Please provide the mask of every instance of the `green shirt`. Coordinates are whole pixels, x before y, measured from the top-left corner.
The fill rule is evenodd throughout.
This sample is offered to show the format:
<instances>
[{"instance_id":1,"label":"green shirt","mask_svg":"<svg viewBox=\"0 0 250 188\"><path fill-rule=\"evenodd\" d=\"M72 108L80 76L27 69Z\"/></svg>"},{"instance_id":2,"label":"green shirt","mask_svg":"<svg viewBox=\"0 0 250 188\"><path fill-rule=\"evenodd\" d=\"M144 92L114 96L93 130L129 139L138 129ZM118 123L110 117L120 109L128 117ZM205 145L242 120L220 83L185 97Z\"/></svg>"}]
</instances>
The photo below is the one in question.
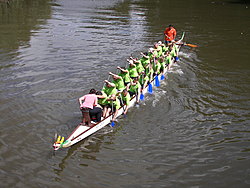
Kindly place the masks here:
<instances>
[{"instance_id":1,"label":"green shirt","mask_svg":"<svg viewBox=\"0 0 250 188\"><path fill-rule=\"evenodd\" d=\"M125 87L124 82L122 78L117 78L119 79L114 79L113 82L116 86L117 90L122 91L124 88L125 90Z\"/></svg>"},{"instance_id":2,"label":"green shirt","mask_svg":"<svg viewBox=\"0 0 250 188\"><path fill-rule=\"evenodd\" d=\"M145 66L146 68L146 65L150 63L150 62L149 58L142 57L139 61L140 61L144 68Z\"/></svg>"},{"instance_id":3,"label":"green shirt","mask_svg":"<svg viewBox=\"0 0 250 188\"><path fill-rule=\"evenodd\" d=\"M154 72L152 68L148 67L145 69L146 76L147 75L149 78L152 73L153 75L153 71Z\"/></svg>"},{"instance_id":4,"label":"green shirt","mask_svg":"<svg viewBox=\"0 0 250 188\"><path fill-rule=\"evenodd\" d=\"M107 96L105 92L102 92L103 96L105 96L105 98L98 98L98 104L102 105L106 105L108 103L107 98Z\"/></svg>"},{"instance_id":5,"label":"green shirt","mask_svg":"<svg viewBox=\"0 0 250 188\"><path fill-rule=\"evenodd\" d=\"M112 105L112 102L114 107L117 111L121 106L120 103L120 101L117 96L116 98L113 102L112 100L108 102L110 102L110 105Z\"/></svg>"},{"instance_id":6,"label":"green shirt","mask_svg":"<svg viewBox=\"0 0 250 188\"><path fill-rule=\"evenodd\" d=\"M134 67L129 67L128 69L130 77L138 77L139 74L138 74L136 66L132 66Z\"/></svg>"},{"instance_id":7,"label":"green shirt","mask_svg":"<svg viewBox=\"0 0 250 188\"><path fill-rule=\"evenodd\" d=\"M122 72L118 75L122 77L125 83L127 83L131 81L130 75L129 72Z\"/></svg>"},{"instance_id":8,"label":"green shirt","mask_svg":"<svg viewBox=\"0 0 250 188\"><path fill-rule=\"evenodd\" d=\"M136 63L136 68L138 73L140 73L144 71L144 68L140 60L139 63Z\"/></svg>"},{"instance_id":9,"label":"green shirt","mask_svg":"<svg viewBox=\"0 0 250 188\"><path fill-rule=\"evenodd\" d=\"M171 63L172 56L170 55L168 55L166 60L168 65L169 64Z\"/></svg>"},{"instance_id":10,"label":"green shirt","mask_svg":"<svg viewBox=\"0 0 250 188\"><path fill-rule=\"evenodd\" d=\"M123 103L128 106L130 102L130 100L131 98L129 93L128 92L126 96L125 96L122 94L121 93Z\"/></svg>"},{"instance_id":11,"label":"green shirt","mask_svg":"<svg viewBox=\"0 0 250 188\"><path fill-rule=\"evenodd\" d=\"M104 86L103 90L102 88L103 93L104 91L109 98L112 94L114 94L116 95L117 93L117 91L116 87L110 87Z\"/></svg>"},{"instance_id":12,"label":"green shirt","mask_svg":"<svg viewBox=\"0 0 250 188\"><path fill-rule=\"evenodd\" d=\"M149 79L148 75L141 75L139 79L140 84L142 85L147 82L149 81Z\"/></svg>"},{"instance_id":13,"label":"green shirt","mask_svg":"<svg viewBox=\"0 0 250 188\"><path fill-rule=\"evenodd\" d=\"M157 48L157 54L158 52L157 57L160 58L158 57L162 56L162 51L163 53L162 48L163 47L159 46Z\"/></svg>"},{"instance_id":14,"label":"green shirt","mask_svg":"<svg viewBox=\"0 0 250 188\"><path fill-rule=\"evenodd\" d=\"M161 65L158 61L158 63L155 63L154 66L154 70L158 75L160 73L160 69Z\"/></svg>"},{"instance_id":15,"label":"green shirt","mask_svg":"<svg viewBox=\"0 0 250 188\"><path fill-rule=\"evenodd\" d=\"M141 88L141 85L138 81L136 85L132 85L132 83L129 89L129 91L134 92L132 93L137 93L139 88Z\"/></svg>"}]
</instances>

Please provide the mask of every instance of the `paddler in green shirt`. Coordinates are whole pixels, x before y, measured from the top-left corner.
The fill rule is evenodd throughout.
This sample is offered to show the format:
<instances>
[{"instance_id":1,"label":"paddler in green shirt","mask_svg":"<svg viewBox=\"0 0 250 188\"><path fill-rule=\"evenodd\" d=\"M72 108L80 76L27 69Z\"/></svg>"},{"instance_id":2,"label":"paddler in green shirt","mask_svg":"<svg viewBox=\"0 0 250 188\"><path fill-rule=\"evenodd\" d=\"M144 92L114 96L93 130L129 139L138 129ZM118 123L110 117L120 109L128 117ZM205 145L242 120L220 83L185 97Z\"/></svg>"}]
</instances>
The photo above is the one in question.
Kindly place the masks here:
<instances>
[{"instance_id":1,"label":"paddler in green shirt","mask_svg":"<svg viewBox=\"0 0 250 188\"><path fill-rule=\"evenodd\" d=\"M154 68L154 73L155 75L159 75L160 73L161 64L159 63L158 59L154 58L154 65L153 70Z\"/></svg>"},{"instance_id":2,"label":"paddler in green shirt","mask_svg":"<svg viewBox=\"0 0 250 188\"><path fill-rule=\"evenodd\" d=\"M129 71L126 69L124 68L126 67L119 67L118 65L117 69L119 69L121 71L118 75L122 77L124 82L125 87L126 86L132 81L130 77Z\"/></svg>"},{"instance_id":3,"label":"paddler in green shirt","mask_svg":"<svg viewBox=\"0 0 250 188\"><path fill-rule=\"evenodd\" d=\"M164 74L166 66L166 62L164 56L163 56L159 58L159 62L161 66L160 68L160 72L163 74Z\"/></svg>"},{"instance_id":4,"label":"paddler in green shirt","mask_svg":"<svg viewBox=\"0 0 250 188\"><path fill-rule=\"evenodd\" d=\"M109 72L109 76L110 74L113 78L113 82L115 85L118 92L119 93L121 93L125 88L124 82L122 77L111 72Z\"/></svg>"},{"instance_id":5,"label":"paddler in green shirt","mask_svg":"<svg viewBox=\"0 0 250 188\"><path fill-rule=\"evenodd\" d=\"M141 89L141 85L138 80L138 78L135 78L131 83L129 89L129 93L131 97L134 95L136 95L136 102L139 103L139 97L137 96L140 96Z\"/></svg>"},{"instance_id":6,"label":"paddler in green shirt","mask_svg":"<svg viewBox=\"0 0 250 188\"><path fill-rule=\"evenodd\" d=\"M107 84L103 87L102 91L104 94L103 93L104 97L106 93L106 100L104 104L103 117L107 117L108 116L110 111L109 108L111 107L110 105L110 101L108 100L112 95L116 95L117 94L117 90L115 84L110 82L107 80L103 81Z\"/></svg>"},{"instance_id":7,"label":"paddler in green shirt","mask_svg":"<svg viewBox=\"0 0 250 188\"><path fill-rule=\"evenodd\" d=\"M103 91L97 91L96 95L98 99L98 103L103 109L102 117L106 117L107 115L107 107L108 103L107 98L107 94Z\"/></svg>"},{"instance_id":8,"label":"paddler in green shirt","mask_svg":"<svg viewBox=\"0 0 250 188\"><path fill-rule=\"evenodd\" d=\"M131 97L130 96L129 92L128 92L125 88L121 94L121 96L122 104L127 106L126 107L124 110L123 114L127 114L127 113L129 106Z\"/></svg>"},{"instance_id":9,"label":"paddler in green shirt","mask_svg":"<svg viewBox=\"0 0 250 188\"><path fill-rule=\"evenodd\" d=\"M167 51L165 56L164 54L164 57L166 57L167 69L167 70L171 70L169 69L171 68L173 64L172 57L169 51Z\"/></svg>"},{"instance_id":10,"label":"paddler in green shirt","mask_svg":"<svg viewBox=\"0 0 250 188\"><path fill-rule=\"evenodd\" d=\"M137 66L136 67L138 74L141 74L144 70L144 68L140 60L139 60L135 58L130 57L131 59L132 61L133 59L133 63Z\"/></svg>"},{"instance_id":11,"label":"paddler in green shirt","mask_svg":"<svg viewBox=\"0 0 250 188\"><path fill-rule=\"evenodd\" d=\"M158 54L157 51L156 52L154 48L149 48L149 52L148 55L150 58L151 61L155 56L156 58Z\"/></svg>"},{"instance_id":12,"label":"paddler in green shirt","mask_svg":"<svg viewBox=\"0 0 250 188\"><path fill-rule=\"evenodd\" d=\"M154 71L152 67L152 64L150 63L146 65L145 69L145 73L149 79L149 81L150 83L153 79L153 75Z\"/></svg>"},{"instance_id":13,"label":"paddler in green shirt","mask_svg":"<svg viewBox=\"0 0 250 188\"><path fill-rule=\"evenodd\" d=\"M146 65L150 63L150 56L149 58L147 51L146 53L142 53L141 51L142 58L140 60L144 68L146 67Z\"/></svg>"},{"instance_id":14,"label":"paddler in green shirt","mask_svg":"<svg viewBox=\"0 0 250 188\"><path fill-rule=\"evenodd\" d=\"M157 53L156 57L158 58L162 56L162 47L157 43L154 44L154 49Z\"/></svg>"},{"instance_id":15,"label":"paddler in green shirt","mask_svg":"<svg viewBox=\"0 0 250 188\"><path fill-rule=\"evenodd\" d=\"M139 75L137 71L136 65L133 63L133 60L128 60L129 64L129 68L128 69L130 77L133 79L137 78Z\"/></svg>"},{"instance_id":16,"label":"paddler in green shirt","mask_svg":"<svg viewBox=\"0 0 250 188\"><path fill-rule=\"evenodd\" d=\"M139 77L139 82L141 85L142 87L142 91L145 87L146 88L147 85L149 81L149 79L148 75L144 72L142 72Z\"/></svg>"},{"instance_id":17,"label":"paddler in green shirt","mask_svg":"<svg viewBox=\"0 0 250 188\"><path fill-rule=\"evenodd\" d=\"M109 101L109 107L107 111L107 112L109 115L111 111L112 112L113 109L114 114L111 121L116 121L116 118L118 113L121 106L120 104L120 100L118 98L115 94L113 94L106 100Z\"/></svg>"},{"instance_id":18,"label":"paddler in green shirt","mask_svg":"<svg viewBox=\"0 0 250 188\"><path fill-rule=\"evenodd\" d=\"M102 91L104 91L107 95L107 97L109 97L113 94L117 95L115 94L117 94L117 90L115 84L110 82L107 80L103 81L107 84L103 87Z\"/></svg>"}]
</instances>

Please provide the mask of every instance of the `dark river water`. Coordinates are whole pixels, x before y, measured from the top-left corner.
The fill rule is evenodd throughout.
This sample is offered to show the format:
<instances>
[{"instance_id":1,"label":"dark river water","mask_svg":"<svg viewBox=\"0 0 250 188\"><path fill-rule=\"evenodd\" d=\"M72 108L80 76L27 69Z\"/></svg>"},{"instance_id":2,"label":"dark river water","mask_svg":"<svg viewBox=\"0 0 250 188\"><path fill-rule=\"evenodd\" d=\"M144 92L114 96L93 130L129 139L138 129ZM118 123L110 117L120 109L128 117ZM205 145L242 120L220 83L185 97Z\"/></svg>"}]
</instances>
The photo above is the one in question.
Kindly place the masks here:
<instances>
[{"instance_id":1,"label":"dark river water","mask_svg":"<svg viewBox=\"0 0 250 188\"><path fill-rule=\"evenodd\" d=\"M162 0L14 0L8 4L0 3L0 164L0 175L1 187L84 187L88 188L117 187L129 188L190 187L194 188L205 187L250 187L250 26L250 1L224 0L182 0L176 1ZM185 42L200 46L197 48L183 47L179 55L180 60L168 74L159 88L154 88L154 93L146 96L138 108L132 108L125 119L120 119L114 129L107 127L72 147L60 150L53 155L52 140L56 132L66 137L82 119L77 100L92 88L101 89L109 71L116 72L116 66L124 66L129 56L139 57L140 52L147 51L156 41L163 40L163 31L168 24L173 24L177 30L177 39L186 31Z\"/></svg>"}]
</instances>

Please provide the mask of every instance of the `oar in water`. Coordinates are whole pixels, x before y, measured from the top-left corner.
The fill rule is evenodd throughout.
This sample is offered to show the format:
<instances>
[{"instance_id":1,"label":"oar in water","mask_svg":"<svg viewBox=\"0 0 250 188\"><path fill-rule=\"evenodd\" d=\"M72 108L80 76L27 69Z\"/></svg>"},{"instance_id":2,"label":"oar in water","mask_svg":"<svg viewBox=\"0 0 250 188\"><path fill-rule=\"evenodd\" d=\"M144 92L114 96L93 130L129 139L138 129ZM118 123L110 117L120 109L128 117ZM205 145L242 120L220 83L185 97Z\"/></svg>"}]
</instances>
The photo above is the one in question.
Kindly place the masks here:
<instances>
[{"instance_id":1,"label":"oar in water","mask_svg":"<svg viewBox=\"0 0 250 188\"><path fill-rule=\"evenodd\" d=\"M164 80L165 78L164 73L162 73L160 79L160 80Z\"/></svg>"},{"instance_id":2,"label":"oar in water","mask_svg":"<svg viewBox=\"0 0 250 188\"><path fill-rule=\"evenodd\" d=\"M155 86L157 87L161 86L160 85L159 79L157 74L155 77Z\"/></svg>"},{"instance_id":3,"label":"oar in water","mask_svg":"<svg viewBox=\"0 0 250 188\"><path fill-rule=\"evenodd\" d=\"M198 45L192 44L190 44L184 43L184 45L192 47L198 47Z\"/></svg>"},{"instance_id":4,"label":"oar in water","mask_svg":"<svg viewBox=\"0 0 250 188\"><path fill-rule=\"evenodd\" d=\"M188 43L184 42L182 43L175 43L178 45L183 45L191 47L198 47L198 45Z\"/></svg>"},{"instance_id":5,"label":"oar in water","mask_svg":"<svg viewBox=\"0 0 250 188\"><path fill-rule=\"evenodd\" d=\"M151 81L148 85L148 91L151 95L153 92L153 87Z\"/></svg>"},{"instance_id":6,"label":"oar in water","mask_svg":"<svg viewBox=\"0 0 250 188\"><path fill-rule=\"evenodd\" d=\"M125 110L125 108L122 97L122 96L121 92L119 95L121 102L123 110L123 114L124 118L126 118L126 114L124 114Z\"/></svg>"},{"instance_id":7,"label":"oar in water","mask_svg":"<svg viewBox=\"0 0 250 188\"><path fill-rule=\"evenodd\" d=\"M140 100L144 100L144 98L143 89L140 94ZM142 77L142 86L143 88L144 80L144 74Z\"/></svg>"},{"instance_id":8,"label":"oar in water","mask_svg":"<svg viewBox=\"0 0 250 188\"><path fill-rule=\"evenodd\" d=\"M111 127L114 127L115 126L115 122L113 120L114 115L113 108L113 100L111 103L111 107L112 113L111 111L112 114L111 119L112 117L111 122Z\"/></svg>"}]
</instances>

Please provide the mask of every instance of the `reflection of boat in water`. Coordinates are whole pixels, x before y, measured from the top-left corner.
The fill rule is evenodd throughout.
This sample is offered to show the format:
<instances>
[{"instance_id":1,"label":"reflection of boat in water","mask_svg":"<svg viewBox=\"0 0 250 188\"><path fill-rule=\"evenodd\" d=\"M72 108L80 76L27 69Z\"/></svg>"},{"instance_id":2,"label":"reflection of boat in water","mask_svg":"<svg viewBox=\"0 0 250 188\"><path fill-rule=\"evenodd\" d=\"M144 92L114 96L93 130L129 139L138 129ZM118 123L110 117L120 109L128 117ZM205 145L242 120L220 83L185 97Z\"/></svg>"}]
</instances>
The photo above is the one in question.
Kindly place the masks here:
<instances>
[{"instance_id":1,"label":"reflection of boat in water","mask_svg":"<svg viewBox=\"0 0 250 188\"><path fill-rule=\"evenodd\" d=\"M93 123L89 126L87 126L80 124L76 127L74 131L70 134L66 140L64 140L64 137L58 136L55 141L53 145L54 150L58 150L60 148L64 148L69 147L77 143L91 135L106 126L110 124L114 114L110 114L110 115L103 119L102 120L101 122L97 123ZM143 96L145 94L153 88L151 88L154 82L156 86L159 84L159 77L161 77L168 73L166 68L165 70L162 74L155 76L155 77L147 86L147 87L142 90L142 91ZM141 96L136 95L131 98L131 100L129 106L129 108L135 106L137 99ZM121 116L123 113L125 109L123 105L118 111L117 117ZM184 33L183 32L181 39L176 42L176 44L183 44ZM176 45L176 49L177 53L179 52L181 45ZM172 57L171 62L175 61L174 57Z\"/></svg>"}]
</instances>

